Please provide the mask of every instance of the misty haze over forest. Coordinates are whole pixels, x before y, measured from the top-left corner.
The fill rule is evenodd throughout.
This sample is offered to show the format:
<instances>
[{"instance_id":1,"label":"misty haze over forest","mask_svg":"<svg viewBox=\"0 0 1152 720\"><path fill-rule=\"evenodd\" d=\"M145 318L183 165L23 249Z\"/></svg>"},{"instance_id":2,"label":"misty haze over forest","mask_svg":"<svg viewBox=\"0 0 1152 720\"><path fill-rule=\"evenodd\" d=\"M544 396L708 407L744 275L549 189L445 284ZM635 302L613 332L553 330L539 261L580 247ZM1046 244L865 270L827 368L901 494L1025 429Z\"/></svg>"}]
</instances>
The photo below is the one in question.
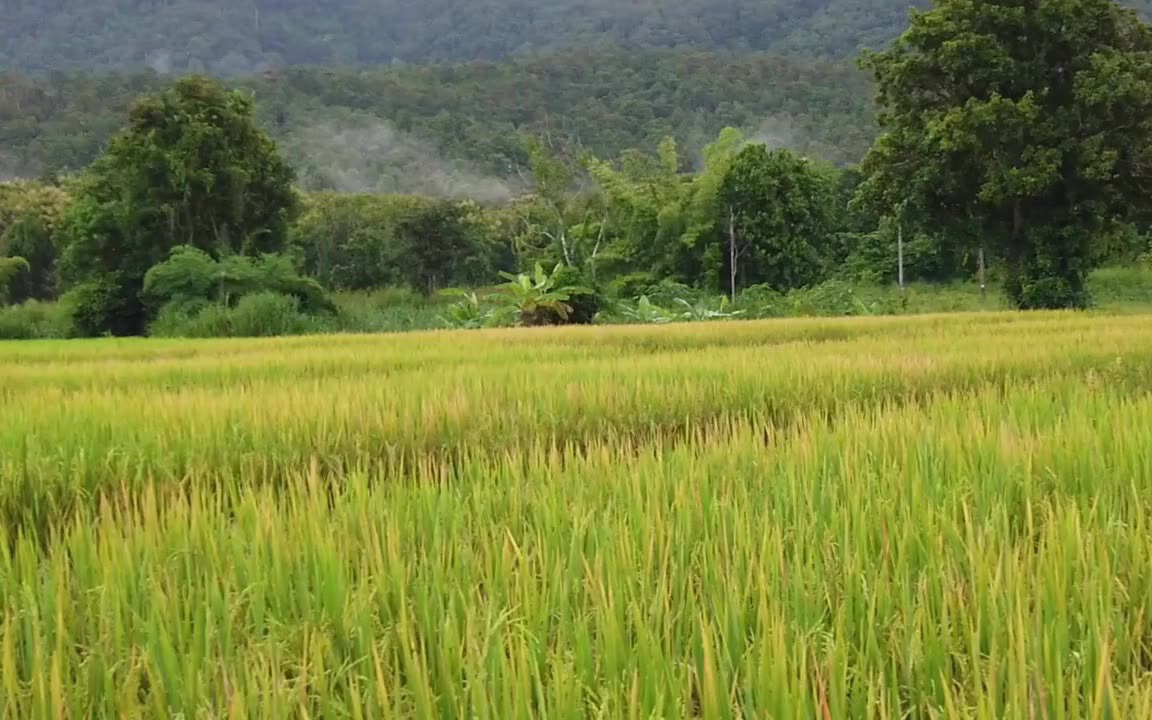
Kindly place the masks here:
<instances>
[{"instance_id":1,"label":"misty haze over forest","mask_svg":"<svg viewBox=\"0 0 1152 720\"><path fill-rule=\"evenodd\" d=\"M740 127L750 136L840 164L858 161L874 135L870 82L851 62L754 54L711 53L692 50L628 50L620 48L571 50L498 62L355 69L290 68L231 80L253 93L260 122L272 134L297 170L302 188L500 199L518 187L526 136L543 136L559 148L613 157L630 148L654 148L664 136L674 135L690 159L727 126ZM148 72L108 73L0 74L0 173L10 177L36 177L81 169L90 163L122 122L128 106L141 94L162 88L171 79Z\"/></svg>"}]
</instances>

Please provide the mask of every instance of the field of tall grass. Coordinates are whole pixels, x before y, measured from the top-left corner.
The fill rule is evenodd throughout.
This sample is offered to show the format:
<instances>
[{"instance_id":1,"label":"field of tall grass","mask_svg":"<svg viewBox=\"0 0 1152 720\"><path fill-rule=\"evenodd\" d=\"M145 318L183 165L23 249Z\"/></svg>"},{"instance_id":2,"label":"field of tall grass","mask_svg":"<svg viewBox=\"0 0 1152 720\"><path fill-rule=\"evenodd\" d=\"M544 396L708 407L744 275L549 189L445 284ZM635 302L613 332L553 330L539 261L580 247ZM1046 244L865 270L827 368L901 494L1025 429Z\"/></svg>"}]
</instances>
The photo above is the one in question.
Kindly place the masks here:
<instances>
[{"instance_id":1,"label":"field of tall grass","mask_svg":"<svg viewBox=\"0 0 1152 720\"><path fill-rule=\"evenodd\" d=\"M0 712L2 718L919 718L1152 718L1152 319L1148 315L983 314L236 340L113 340L0 344Z\"/></svg>"}]
</instances>

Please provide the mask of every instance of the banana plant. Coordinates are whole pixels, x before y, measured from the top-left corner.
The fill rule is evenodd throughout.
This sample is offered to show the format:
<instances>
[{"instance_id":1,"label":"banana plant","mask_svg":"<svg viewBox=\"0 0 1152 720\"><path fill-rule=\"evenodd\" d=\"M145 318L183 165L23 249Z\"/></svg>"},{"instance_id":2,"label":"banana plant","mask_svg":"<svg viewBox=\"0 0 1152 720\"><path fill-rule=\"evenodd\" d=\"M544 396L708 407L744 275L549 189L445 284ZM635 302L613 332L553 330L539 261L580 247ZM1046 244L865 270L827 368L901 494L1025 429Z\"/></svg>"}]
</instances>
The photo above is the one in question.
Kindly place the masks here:
<instances>
[{"instance_id":1,"label":"banana plant","mask_svg":"<svg viewBox=\"0 0 1152 720\"><path fill-rule=\"evenodd\" d=\"M486 308L482 299L473 291L468 291L457 289L448 289L441 291L442 295L460 298L457 302L448 307L445 315L441 317L441 321L448 327L462 329L476 329L506 326L512 324L507 308L500 306Z\"/></svg>"},{"instance_id":2,"label":"banana plant","mask_svg":"<svg viewBox=\"0 0 1152 720\"><path fill-rule=\"evenodd\" d=\"M520 324L529 326L562 324L567 321L572 311L568 302L573 295L594 293L591 289L578 286L557 286L555 276L565 266L561 263L550 273L546 272L541 264L537 263L532 273L500 273L507 281L501 288L507 305L514 309L519 318Z\"/></svg>"},{"instance_id":3,"label":"banana plant","mask_svg":"<svg viewBox=\"0 0 1152 720\"><path fill-rule=\"evenodd\" d=\"M621 306L621 314L627 319L640 324L666 324L671 322L674 318L668 311L653 303L645 294L639 298L634 306Z\"/></svg>"}]
</instances>

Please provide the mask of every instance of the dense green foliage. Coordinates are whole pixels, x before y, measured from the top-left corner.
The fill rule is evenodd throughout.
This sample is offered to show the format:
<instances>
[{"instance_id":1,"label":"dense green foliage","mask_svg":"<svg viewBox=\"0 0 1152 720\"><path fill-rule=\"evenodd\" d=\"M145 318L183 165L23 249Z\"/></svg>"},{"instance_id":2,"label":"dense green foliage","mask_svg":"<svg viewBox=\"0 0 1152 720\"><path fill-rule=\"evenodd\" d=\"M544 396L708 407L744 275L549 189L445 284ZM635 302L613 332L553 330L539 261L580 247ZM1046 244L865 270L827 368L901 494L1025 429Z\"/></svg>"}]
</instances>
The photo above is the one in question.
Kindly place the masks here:
<instances>
[{"instance_id":1,"label":"dense green foliage","mask_svg":"<svg viewBox=\"0 0 1152 720\"><path fill-rule=\"evenodd\" d=\"M764 284L778 290L791 290L815 284L829 274L832 254L824 245L832 241L834 230L834 199L831 179L813 168L809 162L785 150L770 152L762 145L750 145L742 150L733 160L724 177L720 190L720 200L729 210L729 254L730 292L735 300L739 286Z\"/></svg>"},{"instance_id":2,"label":"dense green foliage","mask_svg":"<svg viewBox=\"0 0 1152 720\"><path fill-rule=\"evenodd\" d=\"M20 304L0 307L0 340L64 339L74 336L74 321L70 309L59 302L42 302L34 300L29 300Z\"/></svg>"},{"instance_id":3,"label":"dense green foliage","mask_svg":"<svg viewBox=\"0 0 1152 720\"><path fill-rule=\"evenodd\" d=\"M872 176L864 189L870 200L903 221L911 219L945 231L954 246L990 245L1003 262L1006 290L1016 305L1023 308L1085 306L1089 301L1085 284L1089 270L1102 260L1111 236L1129 232L1128 224L1149 208L1148 176L1152 163L1152 28L1110 0L983 0L939 0L934 11L914 16L912 26L890 50L867 59L879 82L883 134L864 164Z\"/></svg>"},{"instance_id":4,"label":"dense green foliage","mask_svg":"<svg viewBox=\"0 0 1152 720\"><path fill-rule=\"evenodd\" d=\"M231 306L251 295L269 292L293 297L306 310L315 312L331 310L332 306L322 286L314 279L300 276L287 256L270 254L255 258L229 254L217 260L207 253L191 246L177 246L167 260L152 267L145 275L141 297L155 312L171 304L185 311L211 302Z\"/></svg>"},{"instance_id":5,"label":"dense green foliage","mask_svg":"<svg viewBox=\"0 0 1152 720\"><path fill-rule=\"evenodd\" d=\"M292 225L291 244L302 259L303 270L329 288L339 290L361 290L389 286L408 286L430 293L443 287L481 284L494 278L499 269L513 266L506 242L502 248L488 226L484 210L472 203L411 196L384 196L326 193L306 195L302 216Z\"/></svg>"},{"instance_id":6,"label":"dense green foliage","mask_svg":"<svg viewBox=\"0 0 1152 720\"><path fill-rule=\"evenodd\" d=\"M863 222L875 229L877 220L851 215L846 204L850 192L837 188L843 176L850 187L855 176L798 156L787 150L769 151L765 145L749 141L731 127L705 148L702 171L685 176L676 169L682 165L679 149L671 138L662 143L654 156L632 151L613 163L592 159L585 162L603 197L604 211L598 229L605 247L597 262L603 276L625 289L668 278L693 286L730 292L734 297L744 286L765 284L784 291L818 283L839 273L846 242L866 235L851 235L852 222ZM879 261L885 265L893 263L892 256Z\"/></svg>"},{"instance_id":7,"label":"dense green foliage","mask_svg":"<svg viewBox=\"0 0 1152 720\"><path fill-rule=\"evenodd\" d=\"M11 256L9 257L0 257L0 302L8 302L10 295L10 287L14 280L30 271L30 264L25 258L18 256Z\"/></svg>"},{"instance_id":8,"label":"dense green foliage","mask_svg":"<svg viewBox=\"0 0 1152 720\"><path fill-rule=\"evenodd\" d=\"M77 325L82 333L140 334L149 316L141 293L146 273L178 246L187 245L217 255L271 253L285 248L287 228L296 201L290 168L281 160L272 141L253 124L251 99L203 78L189 77L160 94L144 98L132 108L128 124L86 174L65 219L69 241L61 260L61 277L72 287L72 301L82 322Z\"/></svg>"},{"instance_id":9,"label":"dense green foliage","mask_svg":"<svg viewBox=\"0 0 1152 720\"><path fill-rule=\"evenodd\" d=\"M150 336L157 337L213 338L230 337L270 337L321 332L331 327L313 314L307 311L298 297L269 291L244 295L233 306L220 302L198 305L171 304L164 306L149 327Z\"/></svg>"},{"instance_id":10,"label":"dense green foliage","mask_svg":"<svg viewBox=\"0 0 1152 720\"><path fill-rule=\"evenodd\" d=\"M741 127L751 136L837 163L857 162L874 136L869 79L849 63L755 55L729 55L679 51L576 50L559 54L497 63L376 69L360 71L294 68L241 79L238 84L254 93L260 124L278 141L305 188L390 193L403 192L494 200L505 199L517 189L517 167L528 167L523 136L548 137L555 144L612 157L629 148L654 146L666 135L674 135L684 147L697 152L725 126ZM53 75L47 79L0 73L0 179L81 169L91 162L122 123L129 106L140 93L160 90L168 81L156 75Z\"/></svg>"},{"instance_id":11,"label":"dense green foliage","mask_svg":"<svg viewBox=\"0 0 1152 720\"><path fill-rule=\"evenodd\" d=\"M890 282L990 280L1022 308L1086 306L1088 273L1103 262L1132 263L1148 255L1147 228L1152 206L1143 184L1152 149L1152 30L1109 0L973 3L943 0L934 11L914 14L912 27L887 51L866 56L880 89L882 133L860 169L835 164L819 142L775 135L768 123L747 131L759 105L785 110L768 115L785 135L801 122L833 132L856 114L863 75L834 63L663 51L640 53L584 51L504 62L357 72L294 68L251 78L234 91L202 76L189 76L132 104L127 125L81 175L0 184L0 243L4 297L18 302L56 298L63 289L74 334L139 334L152 322L164 334L240 334L279 326L293 332L315 329L328 292L407 288L430 298L446 287L482 287L504 274L509 312L482 308L481 294L461 292L446 321L458 325L586 323L628 316L643 322L772 314L765 307L840 307L845 314L884 312L855 298L853 285ZM10 75L0 99L0 131L30 134L21 148L34 154L57 145L38 145L37 111L67 117L74 101L83 109L93 101L83 80L58 76L42 82ZM242 304L288 319L260 328L233 316ZM662 306L651 290L670 284L701 294ZM127 77L109 85L108 109L138 80L147 86L160 78ZM335 330L365 326L338 313ZM72 82L75 98L49 91ZM760 301L737 309L746 290ZM723 291L732 307L707 300ZM423 195L387 193L401 185ZM731 118L716 135L705 129Z\"/></svg>"},{"instance_id":12,"label":"dense green foliage","mask_svg":"<svg viewBox=\"0 0 1152 720\"><path fill-rule=\"evenodd\" d=\"M61 244L61 223L70 199L66 191L59 187L29 182L15 183L0 183L0 257L22 257L28 264L27 271L8 279L8 301L19 302L29 299L48 299L54 297L58 289L55 267Z\"/></svg>"},{"instance_id":13,"label":"dense green foliage","mask_svg":"<svg viewBox=\"0 0 1152 720\"><path fill-rule=\"evenodd\" d=\"M625 293L610 289L607 293L569 298L574 313L592 317L597 325L644 324L766 318L854 317L1000 311L1010 307L997 282L985 292L974 282L913 282L902 292L893 285L877 285L869 281L830 280L812 287L781 293L759 285L744 290L735 304L719 293L691 288L675 282L630 285ZM482 290L428 296L396 287L365 291L332 293L335 314L304 313L297 300L276 294L276 302L249 301L245 310L213 302L208 313L161 312L149 325L149 334L159 336L209 337L218 332L235 337L248 330L262 336L271 327L290 328L286 334L358 333L397 333L448 328L479 328L515 325L504 300ZM1088 284L1096 312L1110 314L1148 313L1152 305L1152 270L1138 268L1118 267L1098 270L1090 276ZM76 337L73 314L67 303L29 301L16 305L0 306L0 340L60 339ZM254 317L253 310L271 313L267 318ZM275 315L289 305L292 311L286 315Z\"/></svg>"}]
</instances>

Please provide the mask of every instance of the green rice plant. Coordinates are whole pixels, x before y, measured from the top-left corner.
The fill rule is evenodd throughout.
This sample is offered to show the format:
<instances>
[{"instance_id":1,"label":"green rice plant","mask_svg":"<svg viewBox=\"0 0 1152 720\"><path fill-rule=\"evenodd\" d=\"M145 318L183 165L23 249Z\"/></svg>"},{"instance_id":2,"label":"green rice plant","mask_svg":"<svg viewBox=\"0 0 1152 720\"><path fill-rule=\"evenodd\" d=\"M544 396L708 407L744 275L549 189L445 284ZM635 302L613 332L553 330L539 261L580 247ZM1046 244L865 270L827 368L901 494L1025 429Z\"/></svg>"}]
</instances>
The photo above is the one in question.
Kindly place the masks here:
<instances>
[{"instance_id":1,"label":"green rice plant","mask_svg":"<svg viewBox=\"0 0 1152 720\"><path fill-rule=\"evenodd\" d=\"M1136 392L1149 387L1150 330L1144 319L1006 315L939 318L799 321L658 327L554 329L526 335L514 330L381 337L355 336L262 340L153 343L120 339L72 345L12 345L0 349L0 408L9 422L0 426L0 517L14 523L48 520L79 503L96 504L104 491L130 483L179 486L183 477L198 472L276 484L315 454L332 475L360 465L416 464L426 457L452 458L466 448L496 454L544 443L581 445L616 437L641 445L656 437L685 438L714 421L733 418L782 427L810 414L833 417L851 406L918 403L930 393L1097 374Z\"/></svg>"},{"instance_id":2,"label":"green rice plant","mask_svg":"<svg viewBox=\"0 0 1152 720\"><path fill-rule=\"evenodd\" d=\"M0 717L619 718L1152 718L1152 326L1140 315L988 314L751 322L230 340L109 340L0 345L0 606Z\"/></svg>"}]
</instances>

